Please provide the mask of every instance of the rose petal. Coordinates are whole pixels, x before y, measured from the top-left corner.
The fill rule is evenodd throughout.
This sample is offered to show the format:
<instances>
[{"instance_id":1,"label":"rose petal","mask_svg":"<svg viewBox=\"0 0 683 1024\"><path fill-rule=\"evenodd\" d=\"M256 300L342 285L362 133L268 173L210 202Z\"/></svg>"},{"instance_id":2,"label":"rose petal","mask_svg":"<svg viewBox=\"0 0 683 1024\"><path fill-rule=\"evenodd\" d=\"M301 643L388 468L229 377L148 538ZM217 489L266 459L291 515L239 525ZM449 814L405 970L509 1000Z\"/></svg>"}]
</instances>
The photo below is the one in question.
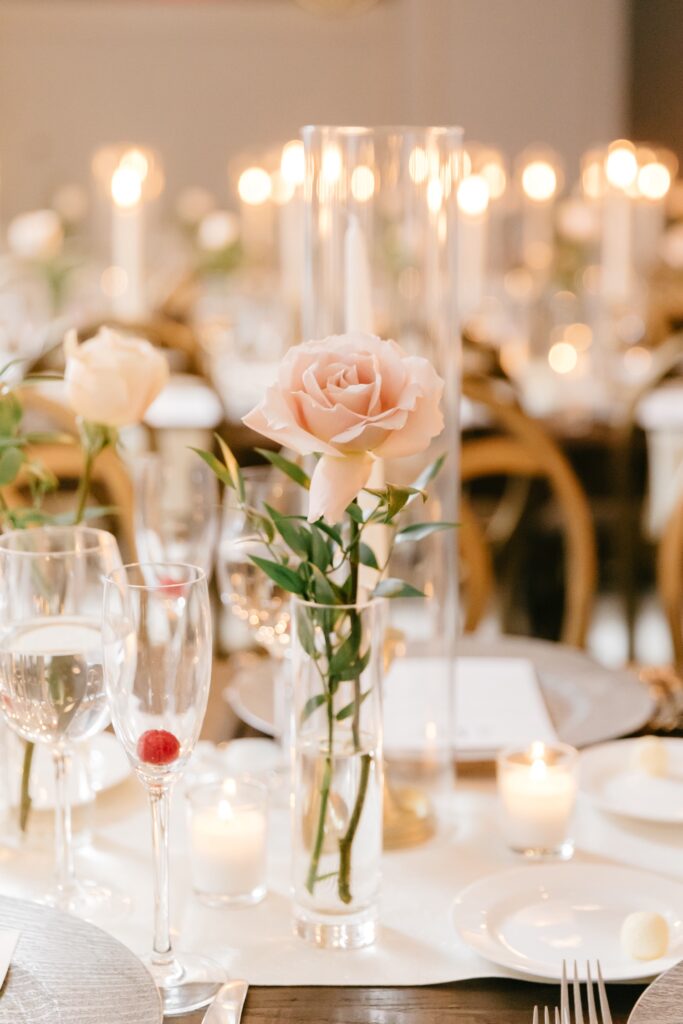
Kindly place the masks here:
<instances>
[{"instance_id":1,"label":"rose petal","mask_svg":"<svg viewBox=\"0 0 683 1024\"><path fill-rule=\"evenodd\" d=\"M245 425L256 432L302 455L311 454L315 452L333 455L337 454L336 449L311 433L298 423L283 395L278 384L270 386L261 402L241 420Z\"/></svg>"},{"instance_id":2,"label":"rose petal","mask_svg":"<svg viewBox=\"0 0 683 1024\"><path fill-rule=\"evenodd\" d=\"M368 481L373 463L372 457L365 454L342 457L324 456L318 461L312 476L309 497L308 522L314 522L321 518L332 524L339 522L342 518L346 508Z\"/></svg>"}]
</instances>

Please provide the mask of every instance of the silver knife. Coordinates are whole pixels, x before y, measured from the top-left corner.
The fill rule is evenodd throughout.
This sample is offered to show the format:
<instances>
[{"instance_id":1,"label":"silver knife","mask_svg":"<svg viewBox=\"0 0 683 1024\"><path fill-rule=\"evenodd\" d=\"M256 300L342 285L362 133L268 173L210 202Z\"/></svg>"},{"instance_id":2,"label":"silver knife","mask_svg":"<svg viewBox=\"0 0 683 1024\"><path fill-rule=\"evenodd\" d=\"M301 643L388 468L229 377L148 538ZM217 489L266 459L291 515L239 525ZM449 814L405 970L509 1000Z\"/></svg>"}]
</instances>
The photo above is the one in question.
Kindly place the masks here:
<instances>
[{"instance_id":1,"label":"silver knife","mask_svg":"<svg viewBox=\"0 0 683 1024\"><path fill-rule=\"evenodd\" d=\"M202 1024L240 1024L244 1004L248 990L248 982L241 980L234 980L225 984L220 988L203 1019Z\"/></svg>"}]
</instances>

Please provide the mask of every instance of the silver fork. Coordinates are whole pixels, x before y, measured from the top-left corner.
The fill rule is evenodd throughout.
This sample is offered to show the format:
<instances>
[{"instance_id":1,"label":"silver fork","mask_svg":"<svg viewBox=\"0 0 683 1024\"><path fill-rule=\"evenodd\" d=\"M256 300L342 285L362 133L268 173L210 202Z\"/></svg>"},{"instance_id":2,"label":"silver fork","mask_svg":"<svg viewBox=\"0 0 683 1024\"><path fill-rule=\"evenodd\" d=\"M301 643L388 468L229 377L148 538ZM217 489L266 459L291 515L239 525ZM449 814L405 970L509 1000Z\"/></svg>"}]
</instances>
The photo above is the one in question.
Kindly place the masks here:
<instances>
[{"instance_id":1,"label":"silver fork","mask_svg":"<svg viewBox=\"0 0 683 1024\"><path fill-rule=\"evenodd\" d=\"M541 1024L539 1014L539 1007L535 1005L533 1016L532 1024ZM544 1015L543 1024L551 1024L550 1015L551 1011L548 1007L544 1007ZM556 1006L554 1009L554 1024L561 1024L559 1011Z\"/></svg>"},{"instance_id":2,"label":"silver fork","mask_svg":"<svg viewBox=\"0 0 683 1024\"><path fill-rule=\"evenodd\" d=\"M599 961L597 961L597 982L600 1011L599 1016L596 1008L590 962L586 964L586 980L588 1024L612 1024L612 1020L605 986L602 975ZM574 960L574 967L572 988L573 992L574 1016L572 1020L569 1002L569 988L567 976L566 962L563 961L561 988L561 1024L584 1024L584 1018L577 964Z\"/></svg>"}]
</instances>

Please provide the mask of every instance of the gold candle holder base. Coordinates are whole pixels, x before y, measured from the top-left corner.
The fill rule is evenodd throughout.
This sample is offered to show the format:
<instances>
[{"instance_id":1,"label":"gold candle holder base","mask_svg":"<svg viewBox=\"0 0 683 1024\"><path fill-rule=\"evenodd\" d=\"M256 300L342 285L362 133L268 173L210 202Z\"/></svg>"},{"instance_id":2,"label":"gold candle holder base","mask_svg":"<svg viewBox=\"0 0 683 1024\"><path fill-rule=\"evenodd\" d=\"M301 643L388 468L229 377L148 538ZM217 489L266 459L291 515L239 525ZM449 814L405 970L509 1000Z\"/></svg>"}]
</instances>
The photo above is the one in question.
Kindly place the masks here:
<instances>
[{"instance_id":1,"label":"gold candle holder base","mask_svg":"<svg viewBox=\"0 0 683 1024\"><path fill-rule=\"evenodd\" d=\"M436 834L437 820L431 801L425 792L414 786L391 787L385 776L384 790L383 831L384 848L390 850L409 848L426 842Z\"/></svg>"}]
</instances>

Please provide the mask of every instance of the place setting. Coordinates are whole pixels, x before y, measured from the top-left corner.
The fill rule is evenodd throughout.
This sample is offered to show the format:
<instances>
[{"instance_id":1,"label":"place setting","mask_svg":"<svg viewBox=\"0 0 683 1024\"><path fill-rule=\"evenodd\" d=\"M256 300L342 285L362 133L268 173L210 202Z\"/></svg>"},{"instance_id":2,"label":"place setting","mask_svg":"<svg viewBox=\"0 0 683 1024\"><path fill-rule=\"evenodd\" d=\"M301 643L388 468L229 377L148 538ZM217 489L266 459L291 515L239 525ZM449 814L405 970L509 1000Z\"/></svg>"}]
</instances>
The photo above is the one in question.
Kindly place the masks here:
<instances>
[{"instance_id":1,"label":"place setting","mask_svg":"<svg viewBox=\"0 0 683 1024\"><path fill-rule=\"evenodd\" d=\"M0 3L0 54L9 106L0 156L0 1024L296 1024L405 1017L417 1023L652 1024L679 1020L683 987L683 421L676 401L683 382L683 180L666 75L653 76L645 38L674 49L683 36L659 4L531 4L509 12L383 0L283 0L114 4ZM429 109L448 114L441 124L420 123Z\"/></svg>"}]
</instances>

